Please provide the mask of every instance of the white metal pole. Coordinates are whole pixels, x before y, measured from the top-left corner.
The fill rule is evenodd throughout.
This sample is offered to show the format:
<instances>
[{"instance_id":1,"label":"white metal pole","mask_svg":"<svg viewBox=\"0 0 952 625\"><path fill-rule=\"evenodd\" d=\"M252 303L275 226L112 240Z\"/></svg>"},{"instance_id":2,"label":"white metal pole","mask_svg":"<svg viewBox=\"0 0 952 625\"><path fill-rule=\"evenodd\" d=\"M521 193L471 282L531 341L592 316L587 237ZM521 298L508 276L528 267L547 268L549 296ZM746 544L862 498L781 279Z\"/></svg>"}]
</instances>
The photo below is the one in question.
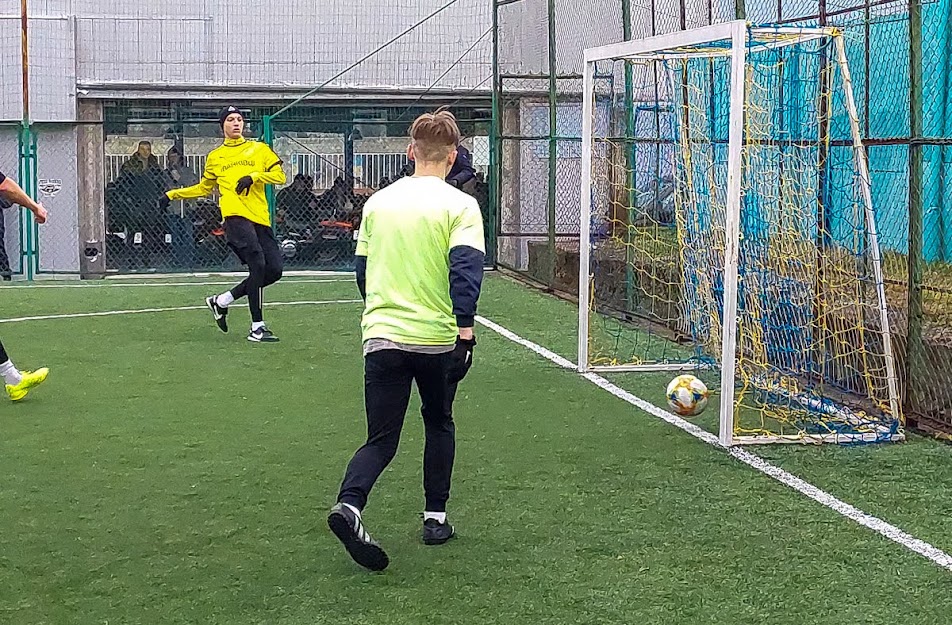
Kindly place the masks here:
<instances>
[{"instance_id":1,"label":"white metal pole","mask_svg":"<svg viewBox=\"0 0 952 625\"><path fill-rule=\"evenodd\" d=\"M726 231L724 291L724 305L722 331L720 422L719 438L722 445L729 446L733 444L734 418L734 389L737 342L738 276L743 155L746 64L747 28L745 23L734 22L731 33L732 45L728 169L728 186L726 214Z\"/></svg>"},{"instance_id":2,"label":"white metal pole","mask_svg":"<svg viewBox=\"0 0 952 625\"><path fill-rule=\"evenodd\" d=\"M838 64L842 73L844 94L852 136L855 159L858 171L865 212L865 218L879 303L881 329L883 340L890 408L893 418L902 418L898 392L898 387L888 314L881 255L871 193L871 183L868 165L868 157L862 140L843 34L835 34L834 39L836 48Z\"/></svg>"},{"instance_id":3,"label":"white metal pole","mask_svg":"<svg viewBox=\"0 0 952 625\"><path fill-rule=\"evenodd\" d=\"M589 370L589 328L590 294L592 277L590 268L592 175L594 126L594 79L595 61L587 61L584 68L583 81L582 139L580 215L578 303L579 310L578 351L577 367L580 372Z\"/></svg>"}]
</instances>

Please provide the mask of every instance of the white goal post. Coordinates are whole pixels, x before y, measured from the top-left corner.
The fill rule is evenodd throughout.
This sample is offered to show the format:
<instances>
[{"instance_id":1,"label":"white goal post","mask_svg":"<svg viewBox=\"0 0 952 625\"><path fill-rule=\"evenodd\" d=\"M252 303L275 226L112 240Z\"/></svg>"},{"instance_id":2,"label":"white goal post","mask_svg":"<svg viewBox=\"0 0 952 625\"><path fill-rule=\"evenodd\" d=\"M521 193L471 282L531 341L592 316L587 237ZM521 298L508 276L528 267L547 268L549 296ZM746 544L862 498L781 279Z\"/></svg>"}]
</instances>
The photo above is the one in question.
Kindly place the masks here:
<instances>
[{"instance_id":1,"label":"white goal post","mask_svg":"<svg viewBox=\"0 0 952 625\"><path fill-rule=\"evenodd\" d=\"M904 436L883 271L866 150L862 139L842 31L835 28L755 27L741 20L585 50L583 84L579 273L578 370L601 372L705 371L719 391L719 439L725 445L783 442L846 443L902 440ZM672 198L666 205L662 186Z\"/></svg>"}]
</instances>

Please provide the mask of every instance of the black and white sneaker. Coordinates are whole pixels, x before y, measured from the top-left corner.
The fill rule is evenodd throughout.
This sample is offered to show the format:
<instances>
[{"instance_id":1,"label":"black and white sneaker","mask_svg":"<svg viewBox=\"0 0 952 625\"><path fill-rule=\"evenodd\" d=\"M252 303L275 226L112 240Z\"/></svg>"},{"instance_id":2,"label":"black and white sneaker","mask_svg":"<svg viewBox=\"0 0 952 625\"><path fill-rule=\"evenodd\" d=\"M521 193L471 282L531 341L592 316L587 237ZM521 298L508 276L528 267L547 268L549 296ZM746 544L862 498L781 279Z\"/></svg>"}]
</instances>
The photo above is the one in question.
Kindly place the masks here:
<instances>
[{"instance_id":1,"label":"black and white sneaker","mask_svg":"<svg viewBox=\"0 0 952 625\"><path fill-rule=\"evenodd\" d=\"M431 518L424 521L423 526L422 540L425 545L441 545L445 543L455 536L455 529L448 521L443 523Z\"/></svg>"},{"instance_id":2,"label":"black and white sneaker","mask_svg":"<svg viewBox=\"0 0 952 625\"><path fill-rule=\"evenodd\" d=\"M210 309L217 325L222 332L227 333L228 329L227 321L226 317L228 312L228 308L217 305L217 296L211 296L206 299L207 307Z\"/></svg>"},{"instance_id":3,"label":"black and white sneaker","mask_svg":"<svg viewBox=\"0 0 952 625\"><path fill-rule=\"evenodd\" d=\"M256 330L251 331L248 336L248 341L260 343L270 343L279 342L279 339L269 330L265 326Z\"/></svg>"},{"instance_id":4,"label":"black and white sneaker","mask_svg":"<svg viewBox=\"0 0 952 625\"><path fill-rule=\"evenodd\" d=\"M386 553L377 542L373 540L363 526L361 518L352 509L341 503L337 503L331 510L327 520L329 528L341 542L354 561L361 566L372 571L383 571L389 564L389 559Z\"/></svg>"}]
</instances>

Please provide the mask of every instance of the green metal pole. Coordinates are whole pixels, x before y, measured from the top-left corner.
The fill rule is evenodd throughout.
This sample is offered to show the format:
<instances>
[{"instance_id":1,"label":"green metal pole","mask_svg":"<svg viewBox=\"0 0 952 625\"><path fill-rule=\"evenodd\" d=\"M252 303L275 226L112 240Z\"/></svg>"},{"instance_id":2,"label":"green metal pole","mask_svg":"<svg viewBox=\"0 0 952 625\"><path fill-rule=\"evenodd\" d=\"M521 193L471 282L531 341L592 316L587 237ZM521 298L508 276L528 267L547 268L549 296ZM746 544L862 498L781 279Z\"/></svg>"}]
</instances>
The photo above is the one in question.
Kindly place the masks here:
<instances>
[{"instance_id":1,"label":"green metal pole","mask_svg":"<svg viewBox=\"0 0 952 625\"><path fill-rule=\"evenodd\" d=\"M925 372L925 359L923 339L923 319L924 315L922 295L923 275L923 225L924 217L922 192L923 174L923 147L920 142L923 134L922 99L922 14L920 0L910 0L909 9L910 73L910 133L911 137L909 159L908 297L907 357L905 371L906 388L904 411L913 411L922 387L919 379Z\"/></svg>"},{"instance_id":2,"label":"green metal pole","mask_svg":"<svg viewBox=\"0 0 952 625\"><path fill-rule=\"evenodd\" d=\"M18 179L21 186L30 198L35 198L34 171L34 143L30 126L28 122L24 120L20 127L18 135L19 158ZM20 211L21 243L21 269L28 281L32 281L34 277L34 266L36 225L31 212L22 207Z\"/></svg>"},{"instance_id":3,"label":"green metal pole","mask_svg":"<svg viewBox=\"0 0 952 625\"><path fill-rule=\"evenodd\" d=\"M263 124L263 139L266 144L273 149L274 140L272 119L272 115L265 115L262 120ZM276 224L276 207L274 190L272 185L266 185L266 198L268 202L270 218L273 228Z\"/></svg>"},{"instance_id":4,"label":"green metal pole","mask_svg":"<svg viewBox=\"0 0 952 625\"><path fill-rule=\"evenodd\" d=\"M492 255L488 260L492 267L496 267L498 256L498 234L501 230L500 206L501 198L501 126L502 122L500 101L502 90L499 67L499 4L494 0L493 4L492 27L492 69L493 73L492 108L492 117L490 137L489 190L489 234L487 244L487 251Z\"/></svg>"},{"instance_id":5,"label":"green metal pole","mask_svg":"<svg viewBox=\"0 0 952 625\"><path fill-rule=\"evenodd\" d=\"M35 201L39 198L38 175L38 133L33 129L31 124L29 135L30 157L31 169L26 190ZM30 213L29 218L33 231L33 258L32 267L34 274L40 273L40 263L41 247L39 243L39 225L36 221L32 213Z\"/></svg>"},{"instance_id":6,"label":"green metal pole","mask_svg":"<svg viewBox=\"0 0 952 625\"><path fill-rule=\"evenodd\" d=\"M548 62L549 84L549 145L547 215L549 264L549 287L555 286L557 256L556 249L556 208L557 196L556 192L557 174L557 150L558 146L557 135L557 72L558 74L556 47L555 0L548 0Z\"/></svg>"},{"instance_id":7,"label":"green metal pole","mask_svg":"<svg viewBox=\"0 0 952 625\"><path fill-rule=\"evenodd\" d=\"M625 95L626 129L624 146L626 160L628 195L626 234L626 275L625 279L626 303L626 310L634 310L635 298L633 263L635 260L632 240L632 236L636 212L637 197L636 188L636 170L637 159L636 146L632 140L635 136L636 128L633 76L633 69L630 62L625 61ZM631 18L631 0L621 0L621 4L623 27L623 37L625 41L630 41L632 37Z\"/></svg>"}]
</instances>

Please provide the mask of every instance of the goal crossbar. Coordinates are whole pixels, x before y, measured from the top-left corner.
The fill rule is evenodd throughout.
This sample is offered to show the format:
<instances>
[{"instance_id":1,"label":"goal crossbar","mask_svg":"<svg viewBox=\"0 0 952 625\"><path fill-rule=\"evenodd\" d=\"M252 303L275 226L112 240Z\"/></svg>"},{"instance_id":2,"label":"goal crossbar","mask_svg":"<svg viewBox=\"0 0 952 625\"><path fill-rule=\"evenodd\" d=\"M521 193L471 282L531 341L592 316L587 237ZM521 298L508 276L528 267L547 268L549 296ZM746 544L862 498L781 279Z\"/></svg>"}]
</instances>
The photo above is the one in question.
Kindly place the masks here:
<instances>
[{"instance_id":1,"label":"goal crossbar","mask_svg":"<svg viewBox=\"0 0 952 625\"><path fill-rule=\"evenodd\" d=\"M801 28L795 27L751 27L743 19L693 29L586 49L583 55L586 63L622 59L635 60L644 59L706 57L731 55L730 41L736 33L750 34L757 43L751 47L751 51L796 44L813 39L834 36L840 33L839 29L831 27ZM729 46L720 50L696 47L724 40Z\"/></svg>"}]
</instances>

